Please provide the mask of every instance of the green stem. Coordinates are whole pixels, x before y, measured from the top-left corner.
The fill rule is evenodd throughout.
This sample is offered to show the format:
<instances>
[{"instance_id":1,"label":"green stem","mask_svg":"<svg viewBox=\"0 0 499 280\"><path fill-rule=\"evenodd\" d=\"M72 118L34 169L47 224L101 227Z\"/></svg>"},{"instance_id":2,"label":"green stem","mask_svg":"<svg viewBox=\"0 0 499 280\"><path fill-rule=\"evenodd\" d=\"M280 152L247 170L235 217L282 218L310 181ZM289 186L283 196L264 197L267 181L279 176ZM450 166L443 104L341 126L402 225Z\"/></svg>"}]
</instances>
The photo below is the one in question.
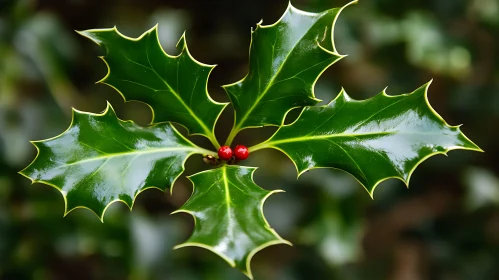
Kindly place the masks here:
<instances>
[{"instance_id":1,"label":"green stem","mask_svg":"<svg viewBox=\"0 0 499 280\"><path fill-rule=\"evenodd\" d=\"M267 148L271 148L271 146L269 145L267 141L261 143L256 145L249 148L248 149L250 153L263 149Z\"/></svg>"},{"instance_id":2,"label":"green stem","mask_svg":"<svg viewBox=\"0 0 499 280\"><path fill-rule=\"evenodd\" d=\"M217 153L200 147L196 147L196 153L204 155L210 155L215 157L216 155L217 157Z\"/></svg>"},{"instance_id":3,"label":"green stem","mask_svg":"<svg viewBox=\"0 0 499 280\"><path fill-rule=\"evenodd\" d=\"M216 138L214 134L210 134L210 136L208 138L212 144L213 144L217 151L220 147L220 145Z\"/></svg>"},{"instance_id":4,"label":"green stem","mask_svg":"<svg viewBox=\"0 0 499 280\"><path fill-rule=\"evenodd\" d=\"M226 146L230 146L232 143L232 142L239 131L239 129L233 127L225 143Z\"/></svg>"}]
</instances>

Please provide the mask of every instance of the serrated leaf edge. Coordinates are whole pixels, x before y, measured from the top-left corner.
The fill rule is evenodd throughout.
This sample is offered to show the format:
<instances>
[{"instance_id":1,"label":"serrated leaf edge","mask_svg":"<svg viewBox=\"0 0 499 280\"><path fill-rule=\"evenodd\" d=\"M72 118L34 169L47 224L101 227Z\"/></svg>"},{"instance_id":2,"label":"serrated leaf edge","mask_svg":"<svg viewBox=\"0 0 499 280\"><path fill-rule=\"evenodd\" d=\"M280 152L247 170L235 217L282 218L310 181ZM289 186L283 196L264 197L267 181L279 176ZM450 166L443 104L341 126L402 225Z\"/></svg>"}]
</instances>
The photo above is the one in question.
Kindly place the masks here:
<instances>
[{"instance_id":1,"label":"serrated leaf edge","mask_svg":"<svg viewBox=\"0 0 499 280\"><path fill-rule=\"evenodd\" d=\"M188 48L186 40L186 34L185 30L176 45L177 46L183 42L182 49L178 55L171 55L166 53L159 40L158 24L157 24L136 38L129 37L121 33L115 25L113 28L108 28L94 29L82 31L74 30L80 35L89 39L100 46L100 43L84 33L87 31L102 32L115 31L118 35L127 40L132 41L140 41L145 36L156 30L156 39L160 48L165 56L175 59L180 57L185 50L190 59L200 66L210 68L208 75L208 82L212 71L217 65L211 65L200 62L193 57ZM228 102L218 102L213 99L208 92L208 83L205 84L205 93L208 98L208 100L216 105L223 105L215 121L215 124L211 130L207 127L203 121L199 119L195 113L187 106L185 106L188 110L190 114L209 134L209 135L198 133L190 133L190 131L187 127L180 123L175 122L171 122L180 125L186 129L189 135L200 135L209 139L214 146L218 149L220 146L216 138L215 131L215 127L222 113L228 105ZM121 91L111 84L105 82L111 73L111 69L104 56L97 56L105 63L107 70L107 74L100 80L95 83L98 84L104 84L112 88L120 94L125 103L133 101L142 103L148 106L152 113L152 119L150 125L168 122L170 121L155 122L155 112L151 105L145 102L138 100L133 100L135 99L128 100ZM180 98L177 98L182 102L184 101ZM175 95L179 95L176 92Z\"/></svg>"},{"instance_id":2,"label":"serrated leaf edge","mask_svg":"<svg viewBox=\"0 0 499 280\"><path fill-rule=\"evenodd\" d=\"M150 186L140 190L135 195L130 206L124 200L118 199L114 200L108 203L104 209L101 215L100 215L93 210L85 206L77 206L68 210L67 204L67 193L54 184L41 180L36 180L25 174L24 171L30 167L38 158L40 154L40 151L36 143L43 142L56 139L62 136L73 126L75 113L97 116L103 116L107 114L110 109L115 112L111 104L107 101L107 108L101 113L94 113L82 111L72 108L72 118L70 124L67 129L58 135L47 139L34 141L29 141L37 149L37 154L30 164L17 173L31 180L31 184L37 183L41 183L52 187L59 191L62 195L64 200L64 212L63 217L65 217L72 211L80 208L89 210L97 216L102 223L104 222L104 217L107 210L112 204L119 201L126 205L129 209L131 211L138 196L140 194L144 191L150 189L157 189L163 192L166 191L156 186ZM185 170L185 163L190 156L194 154L205 154L216 155L213 152L202 148L198 147L186 138L172 125L171 126L175 131L175 132L185 140L193 145L199 151L194 151L188 154L182 164L182 171L179 175L175 177L170 187L171 190L175 182L181 176ZM117 117L119 121L127 123L134 122L130 120L122 120Z\"/></svg>"},{"instance_id":3,"label":"serrated leaf edge","mask_svg":"<svg viewBox=\"0 0 499 280\"><path fill-rule=\"evenodd\" d=\"M338 53L335 44L334 36L334 32L337 20L342 11L347 7L354 4L358 4L358 0L354 0L341 7L340 7L331 25L331 35L332 51L325 48L317 41L317 45L323 50L330 54L339 56L339 58L333 61L324 68L319 74L311 85L313 98L318 102L321 102L322 100L315 98L315 87L316 83L323 73L328 69L335 63L348 55L342 55ZM304 11L294 7L289 0L287 9L283 14L275 23L268 25L262 25L263 20L257 23L257 27L255 30L251 29L251 35L259 28L270 28L275 26L281 22L288 11L292 9L299 13L312 15L316 15L321 13L313 13ZM234 121L233 126L229 135L224 145L231 145L233 140L238 133L242 130L250 128L259 128L263 126L248 126L243 128L236 128L236 113L234 109ZM226 88L235 85L244 81L249 75L249 70L248 73L241 79L233 83L227 84L221 87L227 92ZM251 56L251 46L253 42L253 36L251 36L249 51ZM321 12L324 13L331 10L338 9L338 8L334 8ZM303 106L298 106L291 108L288 112L293 109L299 108ZM264 126L280 126L278 125L268 124ZM249 116L249 112L246 117L242 117L245 119ZM286 113L283 118L283 122L285 119ZM244 121L240 121L241 125ZM228 94L228 95L230 99L230 94Z\"/></svg>"},{"instance_id":4,"label":"serrated leaf edge","mask_svg":"<svg viewBox=\"0 0 499 280\"><path fill-rule=\"evenodd\" d=\"M451 126L444 120L438 112L436 112L429 102L428 97L428 90L433 80L430 80L429 82L423 85L424 89L424 96L426 104L432 113L448 127L451 128L458 128L464 138L471 143L475 147L467 147L453 146L448 148L442 152L434 152L424 157L414 165L414 167L409 171L407 180L399 176L390 176L377 181L373 186L372 190L370 192L367 187L354 176L352 176L369 194L372 199L374 199L374 192L376 188L380 183L389 179L397 179L401 181L409 188L409 182L413 173L422 162L433 156L441 154L447 156L448 151L457 150L468 150L480 152L485 152L472 141L459 129L462 125ZM299 120L305 109L305 108L314 106L306 106L300 113L296 120L289 124L285 125L283 121L279 129L267 140L248 149L251 153L261 149L270 148L278 150L285 154L292 162L297 172L297 180L304 173L310 170L317 169L328 169L326 168L341 170L350 174L350 173L342 169L333 167L314 167L305 169L300 171L296 163L292 160L291 156L281 149L270 144L273 141L270 141L277 133L281 127L291 126L292 125ZM416 91L409 93L391 96L391 95L386 94L386 87L381 93L367 99L361 100L355 100L361 102L370 100L381 94L382 96L390 98L410 95ZM338 95L338 96L325 105L320 107L325 107L335 101L343 95L347 96L353 100L352 98L347 95L343 87ZM287 114L292 110L288 110Z\"/></svg>"},{"instance_id":5,"label":"serrated leaf edge","mask_svg":"<svg viewBox=\"0 0 499 280\"><path fill-rule=\"evenodd\" d=\"M266 228L279 240L274 240L263 244L257 247L250 252L247 259L246 264L246 271L242 271L249 279L253 279L253 277L250 264L252 259L255 254L264 249L272 245L285 244L293 247L292 243L280 237L278 233L271 227L266 218L264 214L263 207L265 202L269 196L275 193L281 193L286 191L278 189L270 191L262 200L260 204L260 212L264 220ZM215 251L212 246L208 246L204 244L195 242L184 242L173 247L174 250L186 247L198 247L206 249L212 252L220 257L226 261L231 267L235 268L236 266L235 262L223 254ZM190 210L179 209L172 212L171 215L179 213L186 213L192 216L195 226L197 221L195 216ZM213 172L215 169L207 170L185 177L190 180L193 186L192 194L194 190L195 187L194 182L189 178L196 175L209 172ZM238 167L249 169L251 170L251 179L253 183L254 181L253 177L255 172L257 169L257 167L240 166ZM226 168L225 164L222 168Z\"/></svg>"}]
</instances>

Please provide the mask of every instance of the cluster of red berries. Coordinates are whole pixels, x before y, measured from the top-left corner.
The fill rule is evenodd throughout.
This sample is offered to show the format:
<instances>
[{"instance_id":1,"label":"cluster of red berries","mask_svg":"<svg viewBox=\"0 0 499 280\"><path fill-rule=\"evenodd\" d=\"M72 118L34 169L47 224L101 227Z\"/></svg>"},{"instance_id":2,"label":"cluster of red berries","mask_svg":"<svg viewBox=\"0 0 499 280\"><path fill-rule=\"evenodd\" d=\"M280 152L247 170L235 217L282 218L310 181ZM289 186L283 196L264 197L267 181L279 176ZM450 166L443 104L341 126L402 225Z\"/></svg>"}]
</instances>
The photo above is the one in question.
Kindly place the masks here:
<instances>
[{"instance_id":1,"label":"cluster of red berries","mask_svg":"<svg viewBox=\"0 0 499 280\"><path fill-rule=\"evenodd\" d=\"M230 161L234 155L236 160L245 160L249 155L249 151L247 147L243 145L237 145L234 150L234 151L228 146L222 146L218 151L218 155L221 160Z\"/></svg>"}]
</instances>

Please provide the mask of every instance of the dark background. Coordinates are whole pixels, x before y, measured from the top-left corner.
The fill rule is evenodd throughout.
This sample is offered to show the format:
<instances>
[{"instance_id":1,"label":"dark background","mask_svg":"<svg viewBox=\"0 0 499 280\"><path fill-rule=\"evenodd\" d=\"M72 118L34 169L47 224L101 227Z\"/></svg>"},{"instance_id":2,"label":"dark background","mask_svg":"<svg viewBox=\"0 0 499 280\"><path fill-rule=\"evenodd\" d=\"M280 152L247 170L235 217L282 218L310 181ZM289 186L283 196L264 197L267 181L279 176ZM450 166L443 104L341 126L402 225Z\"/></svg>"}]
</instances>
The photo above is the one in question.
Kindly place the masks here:
<instances>
[{"instance_id":1,"label":"dark background","mask_svg":"<svg viewBox=\"0 0 499 280\"><path fill-rule=\"evenodd\" d=\"M294 247L279 245L263 250L252 260L255 279L499 279L499 167L497 163L499 132L499 2L495 0L361 0L342 13L336 27L335 39L339 52L349 55L326 71L316 85L316 95L328 103L343 86L352 97L362 99L375 95L386 87L391 95L410 92L433 78L429 96L432 106L452 125L464 123L462 131L487 152L455 151L429 159L413 174L409 191L399 180L387 180L377 188L373 200L351 176L343 172L325 169L311 171L296 180L296 172L290 160L277 151L262 151L254 154L245 164L260 167L255 176L256 182L265 189L284 189L286 193L272 196L264 206L267 219L280 235L293 243ZM92 112L101 112L109 99L121 119L131 119L141 124L148 124L152 115L146 105L132 102L126 104L111 87L93 84L105 75L107 67L96 57L103 54L96 45L72 31L117 26L122 33L135 38L158 22L162 44L167 52L174 54L177 40L185 29L191 54L201 62L217 65L209 81L209 92L218 102L228 100L220 86L241 79L247 70L250 29L262 18L265 25L275 22L285 10L288 1L188 1L132 0L122 1L54 0L0 0L0 279L246 279L243 275L207 250L192 247L172 251L173 246L186 240L194 223L189 215L168 215L189 197L192 187L185 178L177 181L173 197L152 189L139 195L133 213L120 203L111 206L103 224L88 210L76 210L63 219L64 203L59 191L41 184L30 185L30 181L16 173L34 158L36 150L28 141L44 139L60 134L70 123L71 107ZM292 4L299 9L315 12L342 5L347 1L295 0ZM251 145L268 137L276 128L248 129L234 141ZM227 110L216 129L222 142L232 125L231 112ZM199 156L188 160L186 176L204 168ZM198 137L194 141L209 148L209 143Z\"/></svg>"}]
</instances>

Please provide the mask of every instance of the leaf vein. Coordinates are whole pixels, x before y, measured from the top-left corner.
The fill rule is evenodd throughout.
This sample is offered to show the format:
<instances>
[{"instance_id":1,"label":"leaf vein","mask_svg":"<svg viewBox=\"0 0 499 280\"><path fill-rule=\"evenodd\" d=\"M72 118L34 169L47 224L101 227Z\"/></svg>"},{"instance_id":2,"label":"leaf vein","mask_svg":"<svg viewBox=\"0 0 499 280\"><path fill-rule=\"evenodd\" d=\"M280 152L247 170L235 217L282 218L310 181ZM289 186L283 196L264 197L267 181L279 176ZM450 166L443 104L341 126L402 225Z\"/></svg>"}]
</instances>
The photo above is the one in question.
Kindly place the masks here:
<instances>
[{"instance_id":1,"label":"leaf vein","mask_svg":"<svg viewBox=\"0 0 499 280\"><path fill-rule=\"evenodd\" d=\"M369 183L366 176L361 168L358 164L356 160L351 156L349 152L342 147L342 146L335 142L329 139L326 141L328 141L340 148L351 160L356 166L357 168L360 172L362 176L366 183L367 184Z\"/></svg>"}]
</instances>

